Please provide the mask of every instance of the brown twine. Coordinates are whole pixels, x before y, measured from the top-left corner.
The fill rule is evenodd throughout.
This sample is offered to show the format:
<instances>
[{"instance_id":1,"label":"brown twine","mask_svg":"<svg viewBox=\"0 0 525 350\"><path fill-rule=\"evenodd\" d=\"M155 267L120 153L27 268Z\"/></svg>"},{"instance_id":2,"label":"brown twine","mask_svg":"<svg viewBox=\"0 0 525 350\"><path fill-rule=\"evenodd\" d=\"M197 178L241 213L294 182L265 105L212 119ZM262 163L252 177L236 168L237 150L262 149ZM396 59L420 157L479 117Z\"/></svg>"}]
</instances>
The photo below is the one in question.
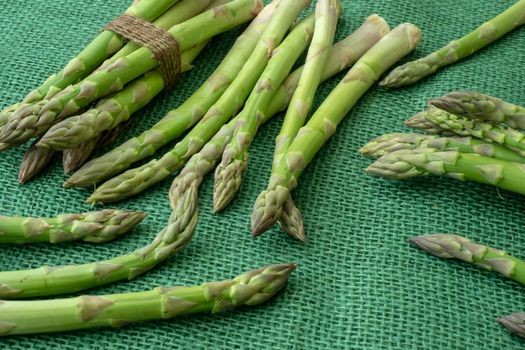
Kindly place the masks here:
<instances>
[{"instance_id":1,"label":"brown twine","mask_svg":"<svg viewBox=\"0 0 525 350\"><path fill-rule=\"evenodd\" d=\"M134 42L151 50L154 54L159 63L159 69L164 79L165 84L168 88L173 85L181 74L181 60L179 46L177 40L166 31L157 27L153 24L131 15L124 14L107 24L105 29L110 30L129 40Z\"/></svg>"}]
</instances>

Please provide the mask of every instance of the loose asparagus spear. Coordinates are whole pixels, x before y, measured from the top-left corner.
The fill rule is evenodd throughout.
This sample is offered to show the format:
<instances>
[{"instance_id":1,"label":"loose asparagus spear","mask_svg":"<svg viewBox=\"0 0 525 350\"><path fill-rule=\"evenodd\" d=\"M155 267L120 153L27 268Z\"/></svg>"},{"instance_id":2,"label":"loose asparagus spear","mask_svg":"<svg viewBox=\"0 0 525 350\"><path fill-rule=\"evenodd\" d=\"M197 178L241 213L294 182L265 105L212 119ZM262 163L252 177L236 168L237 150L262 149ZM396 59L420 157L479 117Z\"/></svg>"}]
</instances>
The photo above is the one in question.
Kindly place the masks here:
<instances>
[{"instance_id":1,"label":"loose asparagus spear","mask_svg":"<svg viewBox=\"0 0 525 350\"><path fill-rule=\"evenodd\" d=\"M431 105L456 115L472 118L480 120L505 124L512 128L516 128L525 129L525 108L514 104L509 103L497 98L476 92L462 91L454 91L442 97L430 101Z\"/></svg>"},{"instance_id":2,"label":"loose asparagus spear","mask_svg":"<svg viewBox=\"0 0 525 350\"><path fill-rule=\"evenodd\" d=\"M166 87L161 71L156 70L145 74L143 77L137 79L128 85L121 91L112 96L100 101L92 108L82 114L70 117L54 125L47 131L39 142L37 147L59 150L72 149L96 137L104 131L113 129L119 124L129 119L131 115L146 105ZM191 68L191 63L208 43L204 42L182 53L181 58L183 73Z\"/></svg>"},{"instance_id":3,"label":"loose asparagus spear","mask_svg":"<svg viewBox=\"0 0 525 350\"><path fill-rule=\"evenodd\" d=\"M525 338L525 313L515 313L510 315L509 315L498 318L496 321L503 325L513 333L521 338Z\"/></svg>"},{"instance_id":4,"label":"loose asparagus spear","mask_svg":"<svg viewBox=\"0 0 525 350\"><path fill-rule=\"evenodd\" d=\"M19 173L18 177L19 183L24 184L37 175L51 163L53 159L56 152L52 150L39 148L36 147L36 142L34 142L26 151L19 169Z\"/></svg>"},{"instance_id":5,"label":"loose asparagus spear","mask_svg":"<svg viewBox=\"0 0 525 350\"><path fill-rule=\"evenodd\" d=\"M144 47L120 59L106 68L92 74L79 83L63 90L48 101L42 109L34 113L32 108L15 112L10 118L9 122L2 129L0 133L0 142L14 143L21 142L42 134L51 126L57 122L76 113L82 108L94 101L109 94L122 90L125 84L156 67L159 63L149 48ZM235 0L224 5L216 7L171 28L168 32L178 41L180 52L184 52L198 43L205 41L218 34L250 20L258 13L262 6L261 0Z\"/></svg>"},{"instance_id":6,"label":"loose asparagus spear","mask_svg":"<svg viewBox=\"0 0 525 350\"><path fill-rule=\"evenodd\" d=\"M412 117L404 123L408 126L420 130L433 133L451 133L463 136L472 136L485 141L502 145L512 150L522 156L525 156L525 134L518 130L506 128L502 126L457 116L431 106L427 111L421 112Z\"/></svg>"},{"instance_id":7,"label":"loose asparagus spear","mask_svg":"<svg viewBox=\"0 0 525 350\"><path fill-rule=\"evenodd\" d=\"M410 242L423 250L439 258L452 259L457 259L469 263L486 270L497 272L524 285L525 283L525 262L510 255L506 252L473 242L466 238L461 236L449 234L435 234L431 235L410 238Z\"/></svg>"},{"instance_id":8,"label":"loose asparagus spear","mask_svg":"<svg viewBox=\"0 0 525 350\"><path fill-rule=\"evenodd\" d=\"M61 214L54 218L10 217L0 216L0 244L13 243L17 244L42 242L59 243L69 241L81 240L93 243L101 243L109 241L129 231L140 222L144 219L145 214L141 212L137 212L117 210L102 210L104 211L89 212L81 214Z\"/></svg>"},{"instance_id":9,"label":"loose asparagus spear","mask_svg":"<svg viewBox=\"0 0 525 350\"><path fill-rule=\"evenodd\" d=\"M297 17L301 10L309 4L310 0L282 0L275 13L248 60L236 78L219 99L208 111L202 119L183 140L176 144L174 148L159 160L154 160L140 167L128 171L104 183L87 199L87 203L107 203L121 200L139 193L150 186L165 178L175 171L181 168L186 160L193 154L199 151L242 105L265 67L276 46L280 43L290 25Z\"/></svg>"},{"instance_id":10,"label":"loose asparagus spear","mask_svg":"<svg viewBox=\"0 0 525 350\"><path fill-rule=\"evenodd\" d=\"M509 32L525 23L525 0L520 0L512 6L494 18L478 27L477 29L459 39L453 41L442 48L426 56L415 61L409 62L393 70L379 85L390 87L400 87L414 83L443 67L454 63L470 55L505 35Z\"/></svg>"},{"instance_id":11,"label":"loose asparagus spear","mask_svg":"<svg viewBox=\"0 0 525 350\"><path fill-rule=\"evenodd\" d=\"M176 109L170 112L149 130L145 131L140 135L131 139L103 156L89 162L66 181L64 187L83 186L90 186L108 178L130 167L130 165L153 154L156 150L178 137L187 129L197 123L210 108L221 96L238 74L255 47L262 33L271 19L280 0L275 0L266 6L245 31L235 42L232 48L214 72L207 80L192 96Z\"/></svg>"},{"instance_id":12,"label":"loose asparagus spear","mask_svg":"<svg viewBox=\"0 0 525 350\"><path fill-rule=\"evenodd\" d=\"M429 148L439 150L455 150L464 153L473 153L510 162L525 163L525 157L524 157L509 149L500 145L496 145L471 137L440 137L436 135L431 135L408 133L393 133L383 135L369 142L358 151L366 156L377 158L390 153L403 150L412 150L422 148Z\"/></svg>"},{"instance_id":13,"label":"loose asparagus spear","mask_svg":"<svg viewBox=\"0 0 525 350\"><path fill-rule=\"evenodd\" d=\"M422 148L409 151L407 150L390 153L380 158L365 170L371 174L391 179L397 179L401 180L424 175L437 175L446 176L463 181L472 181L491 185L525 195L525 168L523 164L504 161L475 154L463 153L456 151L439 151L428 148Z\"/></svg>"},{"instance_id":14,"label":"loose asparagus spear","mask_svg":"<svg viewBox=\"0 0 525 350\"><path fill-rule=\"evenodd\" d=\"M183 315L207 312L215 313L239 306L253 306L261 304L273 297L286 286L290 275L297 266L294 264L278 264L246 272L230 280L205 283L199 286L189 287L176 287L164 288L160 287L150 291L98 296L81 296L76 298L34 301L5 301L0 304L0 335L10 335L58 332L99 327L118 327L131 322L172 318Z\"/></svg>"},{"instance_id":15,"label":"loose asparagus spear","mask_svg":"<svg viewBox=\"0 0 525 350\"><path fill-rule=\"evenodd\" d=\"M383 38L358 60L342 81L327 98L304 127L299 132L271 178L267 190L260 194L255 204L252 216L252 233L258 236L273 226L282 215L282 206L291 196L289 192L295 188L299 176L325 142L334 134L338 125L360 98L377 80L389 67L412 50L419 43L421 31L411 24L406 23L397 27Z\"/></svg>"},{"instance_id":16,"label":"loose asparagus spear","mask_svg":"<svg viewBox=\"0 0 525 350\"><path fill-rule=\"evenodd\" d=\"M241 186L242 176L248 165L248 148L257 133L259 121L263 119L262 113L266 111L276 88L281 85L290 72L299 57L308 45L312 37L316 17L312 14L297 25L293 30L274 51L270 60L251 93L242 111L239 115L233 137L223 154L222 159L215 171L215 178L213 199L214 205L214 213L222 210L231 202ZM339 14L333 14L337 18Z\"/></svg>"}]
</instances>

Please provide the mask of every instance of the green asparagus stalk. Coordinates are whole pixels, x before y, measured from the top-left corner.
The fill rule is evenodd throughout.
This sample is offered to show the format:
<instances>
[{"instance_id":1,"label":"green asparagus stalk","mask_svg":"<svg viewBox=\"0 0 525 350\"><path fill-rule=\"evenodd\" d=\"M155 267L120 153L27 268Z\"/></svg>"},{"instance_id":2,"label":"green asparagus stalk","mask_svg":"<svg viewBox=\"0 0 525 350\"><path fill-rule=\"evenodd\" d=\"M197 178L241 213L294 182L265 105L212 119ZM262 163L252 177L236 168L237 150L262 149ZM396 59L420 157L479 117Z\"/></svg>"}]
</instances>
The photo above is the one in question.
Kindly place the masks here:
<instances>
[{"instance_id":1,"label":"green asparagus stalk","mask_svg":"<svg viewBox=\"0 0 525 350\"><path fill-rule=\"evenodd\" d=\"M472 118L479 120L506 124L512 128L516 128L525 129L525 108L514 104L509 103L497 98L476 92L472 92L454 91L442 97L430 101L431 105L456 115Z\"/></svg>"},{"instance_id":2,"label":"green asparagus stalk","mask_svg":"<svg viewBox=\"0 0 525 350\"><path fill-rule=\"evenodd\" d=\"M99 327L118 327L132 322L172 318L183 315L208 312L215 313L239 306L253 306L261 304L273 297L286 286L290 275L297 266L294 264L280 264L249 271L229 280L205 283L199 286L185 287L156 288L150 291L98 296L81 296L76 298L34 301L5 301L0 304L0 336L21 334L48 333Z\"/></svg>"},{"instance_id":3,"label":"green asparagus stalk","mask_svg":"<svg viewBox=\"0 0 525 350\"><path fill-rule=\"evenodd\" d=\"M72 149L94 138L104 131L113 129L119 124L129 119L131 115L146 105L166 87L161 71L155 70L132 82L121 91L114 95L97 103L93 108L81 114L66 119L56 124L47 131L39 142L37 147L59 150ZM181 55L182 71L185 72L191 68L191 63L208 43L204 42L188 50Z\"/></svg>"},{"instance_id":4,"label":"green asparagus stalk","mask_svg":"<svg viewBox=\"0 0 525 350\"><path fill-rule=\"evenodd\" d=\"M454 63L472 54L500 38L509 32L525 23L525 0L520 0L512 6L494 18L478 27L477 29L459 39L452 41L442 48L422 58L405 64L394 69L379 85L395 88L411 84L416 82L427 76L432 74L441 68Z\"/></svg>"},{"instance_id":5,"label":"green asparagus stalk","mask_svg":"<svg viewBox=\"0 0 525 350\"><path fill-rule=\"evenodd\" d=\"M164 179L176 170L180 169L189 157L200 150L243 104L267 63L276 46L280 43L286 32L301 10L307 6L310 0L282 0L247 62L243 66L236 78L219 99L208 111L202 119L183 140L176 144L174 148L163 156L160 160L154 160L140 167L128 171L104 183L87 199L87 203L107 203L121 200L137 194L154 184Z\"/></svg>"},{"instance_id":6,"label":"green asparagus stalk","mask_svg":"<svg viewBox=\"0 0 525 350\"><path fill-rule=\"evenodd\" d=\"M503 325L513 333L521 338L525 338L525 313L515 313L510 315L509 315L498 318L496 321Z\"/></svg>"},{"instance_id":7,"label":"green asparagus stalk","mask_svg":"<svg viewBox=\"0 0 525 350\"><path fill-rule=\"evenodd\" d=\"M252 216L252 233L258 236L273 226L282 215L283 205L291 196L290 191L295 188L299 176L325 142L334 134L338 125L360 98L379 78L388 68L412 50L419 42L421 33L418 28L407 23L399 26L385 36L357 61L342 81L331 93L303 128L301 128L270 180L267 190L260 194L255 204Z\"/></svg>"},{"instance_id":8,"label":"green asparagus stalk","mask_svg":"<svg viewBox=\"0 0 525 350\"><path fill-rule=\"evenodd\" d=\"M499 273L522 284L525 284L525 262L516 258L501 250L473 242L466 238L461 236L449 234L435 234L431 235L410 238L410 242L428 253L437 257L447 259L456 259L473 264L478 267L490 271L494 271Z\"/></svg>"},{"instance_id":9,"label":"green asparagus stalk","mask_svg":"<svg viewBox=\"0 0 525 350\"><path fill-rule=\"evenodd\" d=\"M51 163L53 159L56 152L48 149L37 148L36 143L31 144L26 151L19 169L19 173L18 177L19 183L24 184L37 175Z\"/></svg>"},{"instance_id":10,"label":"green asparagus stalk","mask_svg":"<svg viewBox=\"0 0 525 350\"><path fill-rule=\"evenodd\" d=\"M491 185L525 195L525 168L523 164L510 162L475 154L463 153L451 150L439 151L429 148L421 148L415 150L407 151L407 150L390 153L378 159L366 169L368 173L390 179L406 179L418 176L435 175L446 176L463 181L472 181Z\"/></svg>"},{"instance_id":11,"label":"green asparagus stalk","mask_svg":"<svg viewBox=\"0 0 525 350\"><path fill-rule=\"evenodd\" d=\"M128 168L135 162L150 156L158 149L178 137L186 130L198 122L211 107L221 96L238 74L255 47L262 33L271 19L280 0L275 0L266 6L245 31L236 41L231 49L221 63L214 72L207 80L192 96L176 109L170 112L150 129L124 143L108 153L89 162L69 178L64 185L65 187L82 186L90 186L115 175Z\"/></svg>"},{"instance_id":12,"label":"green asparagus stalk","mask_svg":"<svg viewBox=\"0 0 525 350\"><path fill-rule=\"evenodd\" d=\"M109 241L129 231L144 219L145 214L141 212L137 212L117 210L102 210L104 211L89 212L81 214L61 214L54 218L10 217L0 216L0 244L40 243L41 242L58 243L70 241L81 240L93 243L101 243Z\"/></svg>"},{"instance_id":13,"label":"green asparagus stalk","mask_svg":"<svg viewBox=\"0 0 525 350\"><path fill-rule=\"evenodd\" d=\"M403 150L412 150L422 148L429 148L439 150L455 150L462 153L473 153L510 162L525 163L525 157L524 157L505 147L493 144L471 137L440 137L436 135L429 135L409 133L393 133L383 135L369 142L358 151L366 156L376 158L380 157L386 154Z\"/></svg>"},{"instance_id":14,"label":"green asparagus stalk","mask_svg":"<svg viewBox=\"0 0 525 350\"><path fill-rule=\"evenodd\" d=\"M120 59L106 68L92 74L79 83L63 90L52 98L47 103L38 113L29 113L24 110L15 112L11 117L9 122L2 129L0 133L0 142L14 143L23 141L42 134L54 124L74 114L94 101L109 94L122 90L125 84L156 67L159 63L149 48L144 47ZM178 41L180 52L184 52L196 44L207 40L216 35L252 19L259 11L262 6L261 0L235 0L224 5L216 7L171 28L168 32Z\"/></svg>"},{"instance_id":15,"label":"green asparagus stalk","mask_svg":"<svg viewBox=\"0 0 525 350\"><path fill-rule=\"evenodd\" d=\"M423 131L435 133L451 133L463 136L472 136L487 142L496 143L504 146L525 157L525 134L518 130L506 128L503 126L484 122L457 116L431 106L427 111L421 112L412 117L404 123L408 126Z\"/></svg>"},{"instance_id":16,"label":"green asparagus stalk","mask_svg":"<svg viewBox=\"0 0 525 350\"><path fill-rule=\"evenodd\" d=\"M262 73L239 116L232 140L223 153L222 160L216 168L213 198L214 212L218 212L222 210L231 202L241 186L242 176L248 165L248 149L258 130L259 120L263 119L261 114L265 112L277 87L281 85L290 72L293 66L307 46L312 38L316 17L312 14L297 25L294 29L275 50L265 69ZM338 18L338 13L334 13L334 17Z\"/></svg>"}]
</instances>

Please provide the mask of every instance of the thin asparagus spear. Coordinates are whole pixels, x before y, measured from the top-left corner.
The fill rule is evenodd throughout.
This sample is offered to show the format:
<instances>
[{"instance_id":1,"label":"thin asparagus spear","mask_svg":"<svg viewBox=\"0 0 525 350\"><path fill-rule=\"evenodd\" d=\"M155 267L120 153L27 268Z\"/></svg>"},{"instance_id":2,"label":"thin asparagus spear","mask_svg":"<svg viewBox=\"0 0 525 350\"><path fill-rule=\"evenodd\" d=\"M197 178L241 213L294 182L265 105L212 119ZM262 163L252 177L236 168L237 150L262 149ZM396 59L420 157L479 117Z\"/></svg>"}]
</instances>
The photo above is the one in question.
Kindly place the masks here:
<instances>
[{"instance_id":1,"label":"thin asparagus spear","mask_svg":"<svg viewBox=\"0 0 525 350\"><path fill-rule=\"evenodd\" d=\"M525 129L525 107L520 106L506 102L498 98L486 95L476 92L471 92L455 91L437 99L431 100L429 104L453 114L466 117L473 118L480 120L505 124L512 128L516 128Z\"/></svg>"},{"instance_id":2,"label":"thin asparagus spear","mask_svg":"<svg viewBox=\"0 0 525 350\"><path fill-rule=\"evenodd\" d=\"M521 338L525 338L525 313L515 313L510 315L509 315L498 318L496 321L503 325L513 333Z\"/></svg>"},{"instance_id":3,"label":"thin asparagus spear","mask_svg":"<svg viewBox=\"0 0 525 350\"><path fill-rule=\"evenodd\" d=\"M446 176L463 181L472 181L491 185L525 195L525 173L523 164L504 161L475 154L463 153L456 151L439 151L428 148L421 148L409 151L406 150L390 153L378 159L366 169L368 173L390 179L406 179L418 176L435 175Z\"/></svg>"},{"instance_id":4,"label":"thin asparagus spear","mask_svg":"<svg viewBox=\"0 0 525 350\"><path fill-rule=\"evenodd\" d=\"M216 168L213 198L214 212L218 212L222 210L231 202L241 186L242 176L248 165L248 148L257 133L259 121L263 119L262 115L266 110L273 96L275 90L285 80L299 57L308 45L312 37L316 17L312 14L297 25L294 29L275 50L265 69L262 73L239 116L233 137L223 154L222 160Z\"/></svg>"},{"instance_id":5,"label":"thin asparagus spear","mask_svg":"<svg viewBox=\"0 0 525 350\"><path fill-rule=\"evenodd\" d=\"M73 175L65 182L64 187L83 186L90 186L113 176L128 168L135 162L150 156L158 149L178 137L187 129L197 123L210 108L221 96L238 74L255 47L262 33L271 19L280 0L275 0L266 6L245 31L235 42L233 46L221 63L214 72L207 80L192 96L176 109L170 112L150 129L131 139L103 156L89 162Z\"/></svg>"},{"instance_id":6,"label":"thin asparagus spear","mask_svg":"<svg viewBox=\"0 0 525 350\"><path fill-rule=\"evenodd\" d=\"M144 219L145 214L141 212L126 211L118 210L105 210L101 211L89 212L81 214L61 214L54 218L10 217L0 216L0 244L7 244L38 243L42 242L57 243L80 240L93 243L101 243L109 241L129 231Z\"/></svg>"},{"instance_id":7,"label":"thin asparagus spear","mask_svg":"<svg viewBox=\"0 0 525 350\"><path fill-rule=\"evenodd\" d=\"M261 304L273 297L286 286L290 275L297 266L294 264L279 264L248 271L230 280L206 283L193 287L174 287L166 288L160 287L150 291L98 296L81 296L76 298L34 301L5 301L0 304L0 335L9 335L59 332L98 327L118 327L131 322L173 318L178 316L197 313L215 313L239 306L253 306Z\"/></svg>"},{"instance_id":8,"label":"thin asparagus spear","mask_svg":"<svg viewBox=\"0 0 525 350\"><path fill-rule=\"evenodd\" d=\"M291 196L290 191L295 188L299 176L325 142L334 134L338 125L360 98L377 80L388 68L412 50L419 42L421 33L418 28L407 23L397 27L385 36L358 60L338 86L330 94L308 122L299 132L271 178L267 190L260 194L255 204L252 216L252 233L258 236L273 226L282 215L282 206Z\"/></svg>"},{"instance_id":9,"label":"thin asparagus spear","mask_svg":"<svg viewBox=\"0 0 525 350\"><path fill-rule=\"evenodd\" d=\"M506 252L473 242L466 238L458 235L446 234L432 234L434 235L421 236L412 238L408 241L430 254L440 258L451 259L457 259L469 263L486 270L497 272L524 285L525 283L525 262L510 255Z\"/></svg>"},{"instance_id":10,"label":"thin asparagus spear","mask_svg":"<svg viewBox=\"0 0 525 350\"><path fill-rule=\"evenodd\" d=\"M48 149L36 148L36 142L34 142L26 151L19 169L19 173L18 177L19 183L24 184L37 175L51 163L53 159L56 152Z\"/></svg>"},{"instance_id":11,"label":"thin asparagus spear","mask_svg":"<svg viewBox=\"0 0 525 350\"><path fill-rule=\"evenodd\" d=\"M383 135L369 142L358 151L367 157L377 158L389 153L404 150L411 150L421 148L429 148L439 150L455 150L464 153L473 153L510 162L525 163L525 157L524 157L505 147L493 144L471 137L440 137L436 135L431 135L408 133L393 133Z\"/></svg>"},{"instance_id":12,"label":"thin asparagus spear","mask_svg":"<svg viewBox=\"0 0 525 350\"><path fill-rule=\"evenodd\" d=\"M150 186L165 178L175 171L181 168L188 157L199 151L242 105L265 67L276 46L280 43L286 32L301 10L309 4L310 0L282 0L275 13L248 60L236 78L219 99L215 105L211 107L202 119L184 139L175 145L174 149L167 153L159 160L154 160L141 167L130 170L104 183L87 199L87 203L107 203L121 200L139 193Z\"/></svg>"},{"instance_id":13,"label":"thin asparagus spear","mask_svg":"<svg viewBox=\"0 0 525 350\"><path fill-rule=\"evenodd\" d=\"M525 156L525 134L518 130L506 128L502 126L457 116L434 107L432 107L427 110L419 113L407 120L405 124L410 127L420 130L433 133L451 133L463 136L472 136L485 141L502 145L512 150L522 156Z\"/></svg>"},{"instance_id":14,"label":"thin asparagus spear","mask_svg":"<svg viewBox=\"0 0 525 350\"><path fill-rule=\"evenodd\" d=\"M2 129L0 133L0 142L12 143L25 141L35 136L41 135L57 122L76 113L82 108L94 101L109 94L122 90L125 84L156 67L158 62L150 49L144 47L120 59L106 68L92 74L79 83L63 90L52 98L36 113L19 110L12 115L9 122ZM261 0L235 0L224 5L216 7L171 28L169 32L178 42L180 52L184 52L198 43L205 41L218 34L250 20L258 13L262 6Z\"/></svg>"},{"instance_id":15,"label":"thin asparagus spear","mask_svg":"<svg viewBox=\"0 0 525 350\"><path fill-rule=\"evenodd\" d=\"M525 23L525 0L520 0L512 6L494 18L478 27L477 29L459 39L452 41L442 48L426 56L415 61L409 62L393 70L379 85L395 88L414 83L427 76L435 72L440 68L454 63L472 54L500 38L509 32Z\"/></svg>"}]
</instances>

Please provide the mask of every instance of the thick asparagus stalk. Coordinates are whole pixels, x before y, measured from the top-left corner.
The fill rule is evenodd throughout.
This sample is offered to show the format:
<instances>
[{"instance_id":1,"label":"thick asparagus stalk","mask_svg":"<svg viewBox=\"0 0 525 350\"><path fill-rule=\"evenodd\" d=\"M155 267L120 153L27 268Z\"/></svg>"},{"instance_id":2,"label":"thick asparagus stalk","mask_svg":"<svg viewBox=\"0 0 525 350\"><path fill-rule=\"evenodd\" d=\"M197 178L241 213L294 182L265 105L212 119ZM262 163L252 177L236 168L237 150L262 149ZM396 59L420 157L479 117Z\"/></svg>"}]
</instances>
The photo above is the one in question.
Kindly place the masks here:
<instances>
[{"instance_id":1,"label":"thick asparagus stalk","mask_svg":"<svg viewBox=\"0 0 525 350\"><path fill-rule=\"evenodd\" d=\"M261 304L273 297L286 286L290 275L296 267L294 263L269 266L246 272L230 280L206 283L193 287L185 287L157 288L151 291L97 296L81 296L76 298L34 301L5 301L0 304L0 335L9 335L58 332L99 327L118 327L131 322L172 318L183 315L206 312L215 313L231 308L242 306L253 306Z\"/></svg>"},{"instance_id":2,"label":"thick asparagus stalk","mask_svg":"<svg viewBox=\"0 0 525 350\"><path fill-rule=\"evenodd\" d=\"M449 234L434 234L432 235L422 236L411 238L410 242L423 250L439 258L452 259L457 259L487 270L497 272L524 285L525 283L525 262L510 255L506 252L473 242L466 238L461 236Z\"/></svg>"},{"instance_id":3,"label":"thick asparagus stalk","mask_svg":"<svg viewBox=\"0 0 525 350\"><path fill-rule=\"evenodd\" d=\"M366 169L367 173L387 178L400 180L425 175L437 175L446 176L463 181L472 181L491 185L525 195L525 174L523 164L504 161L475 154L463 153L456 151L439 151L428 148L421 148L409 151L407 150L390 153L378 159Z\"/></svg>"},{"instance_id":4,"label":"thick asparagus stalk","mask_svg":"<svg viewBox=\"0 0 525 350\"><path fill-rule=\"evenodd\" d=\"M50 126L63 119L78 112L82 108L94 101L109 94L122 90L125 84L156 67L158 62L152 52L147 48L143 47L120 59L106 68L92 74L79 83L63 90L52 98L36 113L23 110L15 112L11 117L9 122L2 129L0 133L0 142L14 143L24 141L44 133ZM259 0L235 0L224 5L216 7L171 28L169 32L178 42L180 52L184 52L198 43L205 41L218 34L250 20L258 13L263 3Z\"/></svg>"},{"instance_id":5,"label":"thick asparagus stalk","mask_svg":"<svg viewBox=\"0 0 525 350\"><path fill-rule=\"evenodd\" d=\"M500 38L509 32L525 23L525 0L520 0L512 6L494 18L478 27L477 29L459 39L452 41L442 48L426 56L415 61L409 62L393 70L379 85L390 87L400 87L414 83L427 76L435 72L440 68L454 63L470 55Z\"/></svg>"},{"instance_id":6,"label":"thick asparagus stalk","mask_svg":"<svg viewBox=\"0 0 525 350\"><path fill-rule=\"evenodd\" d=\"M475 92L454 91L437 99L431 100L430 103L436 107L456 115L472 118L480 120L505 124L512 128L516 128L525 129L525 107L515 105L494 97Z\"/></svg>"},{"instance_id":7,"label":"thick asparagus stalk","mask_svg":"<svg viewBox=\"0 0 525 350\"><path fill-rule=\"evenodd\" d=\"M303 128L301 128L270 180L267 190L260 194L255 204L252 216L252 231L255 236L261 234L273 226L282 215L283 204L291 197L290 191L294 189L299 176L325 142L334 134L338 125L360 98L379 78L388 68L412 50L419 43L421 32L417 27L407 23L397 27L384 37L357 61L342 81L331 93Z\"/></svg>"},{"instance_id":8,"label":"thick asparagus stalk","mask_svg":"<svg viewBox=\"0 0 525 350\"><path fill-rule=\"evenodd\" d=\"M464 136L472 136L485 141L502 145L512 150L522 156L525 156L525 134L518 130L506 128L500 125L488 123L454 115L445 111L432 107L425 111L421 112L412 117L404 123L408 126L420 130L432 133L453 134Z\"/></svg>"},{"instance_id":9,"label":"thick asparagus stalk","mask_svg":"<svg viewBox=\"0 0 525 350\"><path fill-rule=\"evenodd\" d=\"M24 184L37 175L51 163L56 152L52 150L40 148L36 147L36 142L32 144L26 151L19 169L19 173L18 177L19 183Z\"/></svg>"},{"instance_id":10,"label":"thick asparagus stalk","mask_svg":"<svg viewBox=\"0 0 525 350\"><path fill-rule=\"evenodd\" d=\"M13 243L15 244L45 242L58 243L69 241L81 240L94 243L101 243L109 241L129 231L140 222L144 219L145 214L141 212L137 212L117 210L102 210L104 211L89 212L81 214L61 214L54 218L10 217L0 216L0 244Z\"/></svg>"},{"instance_id":11,"label":"thick asparagus stalk","mask_svg":"<svg viewBox=\"0 0 525 350\"><path fill-rule=\"evenodd\" d=\"M113 129L119 124L129 119L133 113L144 107L166 87L162 74L157 70L145 74L143 77L137 79L128 85L121 91L114 95L97 103L93 108L79 115L70 117L58 123L49 129L38 143L38 147L59 150L72 149L96 137L104 131ZM204 42L182 53L181 58L183 72L191 69L191 63L208 43Z\"/></svg>"},{"instance_id":12,"label":"thick asparagus stalk","mask_svg":"<svg viewBox=\"0 0 525 350\"><path fill-rule=\"evenodd\" d=\"M509 315L498 318L497 321L508 329L513 333L521 338L525 338L525 313L515 313L510 315Z\"/></svg>"},{"instance_id":13,"label":"thick asparagus stalk","mask_svg":"<svg viewBox=\"0 0 525 350\"><path fill-rule=\"evenodd\" d=\"M87 199L87 203L107 203L124 199L137 194L168 176L176 170L180 169L189 157L200 150L231 117L245 101L247 97L267 63L275 48L281 41L289 27L296 18L300 11L308 5L310 0L282 0L275 13L248 60L236 78L219 99L208 111L202 119L183 140L176 144L174 148L163 156L160 160L154 160L141 167L130 170L104 183Z\"/></svg>"},{"instance_id":14,"label":"thick asparagus stalk","mask_svg":"<svg viewBox=\"0 0 525 350\"><path fill-rule=\"evenodd\" d=\"M83 186L90 186L108 178L128 168L135 162L150 156L158 149L178 137L187 129L197 123L210 108L221 96L238 74L255 47L262 33L273 16L276 6L281 0L275 0L266 6L245 31L236 41L231 49L221 63L214 72L207 80L192 96L176 109L170 112L150 129L140 135L129 140L113 150L98 158L89 162L66 181L64 187Z\"/></svg>"},{"instance_id":15,"label":"thick asparagus stalk","mask_svg":"<svg viewBox=\"0 0 525 350\"><path fill-rule=\"evenodd\" d=\"M218 212L222 210L231 202L241 186L242 176L248 165L248 149L258 130L259 120L263 119L262 115L266 110L272 98L277 87L281 85L290 72L299 57L308 45L312 37L316 17L312 14L297 25L294 29L274 51L270 60L251 93L242 111L239 115L233 137L223 154L222 159L215 171L214 197L214 211ZM337 18L339 14L333 14Z\"/></svg>"},{"instance_id":16,"label":"thick asparagus stalk","mask_svg":"<svg viewBox=\"0 0 525 350\"><path fill-rule=\"evenodd\" d=\"M439 150L454 150L463 153L473 153L510 162L525 163L525 157L524 157L505 147L493 144L471 137L440 137L436 135L431 135L408 133L393 133L383 135L369 142L358 151L366 156L370 157L377 158L390 153L403 150L411 150L423 148L427 148Z\"/></svg>"}]
</instances>

